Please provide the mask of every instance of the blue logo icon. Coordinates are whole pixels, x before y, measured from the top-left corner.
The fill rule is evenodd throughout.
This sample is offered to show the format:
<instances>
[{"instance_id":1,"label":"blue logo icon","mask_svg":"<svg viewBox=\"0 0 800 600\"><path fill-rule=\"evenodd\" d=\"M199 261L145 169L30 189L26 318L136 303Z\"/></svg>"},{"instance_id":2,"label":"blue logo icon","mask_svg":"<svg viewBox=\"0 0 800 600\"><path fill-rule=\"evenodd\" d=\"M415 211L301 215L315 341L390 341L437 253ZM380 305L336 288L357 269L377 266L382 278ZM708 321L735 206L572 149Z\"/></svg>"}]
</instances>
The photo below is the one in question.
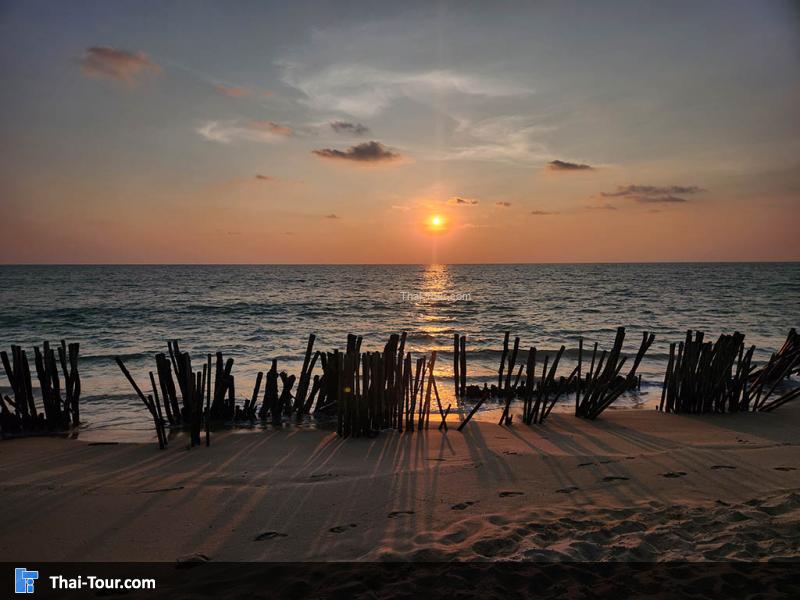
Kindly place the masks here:
<instances>
[{"instance_id":1,"label":"blue logo icon","mask_svg":"<svg viewBox=\"0 0 800 600\"><path fill-rule=\"evenodd\" d=\"M15 592L18 594L25 593L30 594L34 594L34 585L35 581L39 576L38 571L31 571L24 568L15 568Z\"/></svg>"}]
</instances>

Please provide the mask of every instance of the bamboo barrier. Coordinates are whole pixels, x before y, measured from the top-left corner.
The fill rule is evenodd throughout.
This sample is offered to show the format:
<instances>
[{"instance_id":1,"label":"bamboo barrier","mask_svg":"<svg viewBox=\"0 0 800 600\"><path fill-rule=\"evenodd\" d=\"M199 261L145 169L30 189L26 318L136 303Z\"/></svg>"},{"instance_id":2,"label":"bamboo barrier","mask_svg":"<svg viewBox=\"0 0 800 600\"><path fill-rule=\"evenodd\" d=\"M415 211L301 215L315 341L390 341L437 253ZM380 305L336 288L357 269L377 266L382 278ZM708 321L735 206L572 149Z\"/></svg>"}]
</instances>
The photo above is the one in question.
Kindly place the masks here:
<instances>
[{"instance_id":1,"label":"bamboo barrier","mask_svg":"<svg viewBox=\"0 0 800 600\"><path fill-rule=\"evenodd\" d=\"M234 360L219 352L207 355L200 369L193 369L191 355L181 349L178 339L168 341L167 351L155 354L155 370L145 372L150 388L144 392L119 357L115 361L151 417L160 448L168 446L167 428L183 427L190 432L190 446L200 445L202 432L209 446L212 425L261 420L280 428L288 418L302 419L305 415L336 419L338 434L344 437L372 436L385 429L410 432L429 428L432 410L439 431L447 432L452 403L445 407L435 373L437 353L416 357L406 350L406 332L391 335L381 351L362 351L362 336L348 334L345 351L315 351L315 334L309 335L299 376L280 370L275 359L267 371L258 371L250 396L240 401L236 394ZM453 390L456 400L474 400L470 411L457 427L460 432L490 398L501 402L500 425L512 425L512 402L520 399L523 424L542 424L565 393L575 393L575 415L594 420L625 392L641 388L641 377L637 371L655 337L645 331L627 374L622 374L629 357L622 354L626 328L619 327L611 350L599 350L597 342L584 363L584 338L578 338L577 364L566 377L558 373L566 350L563 345L556 353L544 353L532 345L525 355L519 338L505 331L496 385L467 385L466 335L453 334ZM663 412L708 414L732 412L769 412L800 397L800 388L786 383L789 378L800 373L800 336L791 328L782 347L763 365L754 365L755 346L745 346L744 335L737 332L708 342L703 332L687 332L684 341L671 344L658 409ZM80 425L81 380L78 369L79 345L62 342L54 348L47 343L33 349L33 362L41 393L40 406L35 402L28 354L14 344L10 353L0 352L12 395L0 395L0 433L2 437L37 432L62 431Z\"/></svg>"},{"instance_id":2,"label":"bamboo barrier","mask_svg":"<svg viewBox=\"0 0 800 600\"><path fill-rule=\"evenodd\" d=\"M793 327L789 332L786 340L782 346L771 358L768 364L761 368L755 369L750 378L755 381L764 380L772 382L783 378L787 378L794 374L800 374L800 336Z\"/></svg>"},{"instance_id":3,"label":"bamboo barrier","mask_svg":"<svg viewBox=\"0 0 800 600\"><path fill-rule=\"evenodd\" d=\"M498 385L467 386L465 396L477 399L479 407L488 399L497 398L504 404L498 424L511 424L511 404L514 399L522 400L522 421L527 424L541 424L551 412L556 403L566 393L575 393L575 415L594 419L626 391L641 388L641 377L636 375L637 368L654 339L653 335L645 334L633 367L627 376L621 376L620 371L627 358L620 356L625 328L619 328L614 347L610 353L604 351L597 363L597 344L595 344L589 373L583 377L583 359L584 341L582 337L578 340L577 366L566 376L557 375L566 348L562 347L553 355L545 354L541 375L538 379L536 374L537 348L531 346L527 353L527 361L521 361L513 377L520 351L519 337L515 337L513 346L509 344L510 332L505 332L498 371ZM467 417L467 422L474 414L474 409Z\"/></svg>"},{"instance_id":4,"label":"bamboo barrier","mask_svg":"<svg viewBox=\"0 0 800 600\"><path fill-rule=\"evenodd\" d=\"M392 334L381 351L362 351L362 337L349 333L344 351L337 349L327 352L314 349L315 335L309 335L299 377L280 370L275 359L267 371L258 371L251 395L238 404L232 358L209 354L201 371L193 371L189 354L181 350L178 340L168 342L168 353L156 354L156 371L148 373L153 394L144 395L119 359L118 363L151 415L160 445L167 445L165 425L189 427L192 446L200 444L200 431L204 427L207 446L210 442L210 424L261 420L280 428L288 418L308 415L335 419L337 434L342 437L370 437L386 429L401 432L429 429L432 411L440 431L447 432L452 403L445 407L435 373L437 352L415 358L405 349L406 334ZM477 399L457 428L461 432L488 399L501 401L500 425L512 425L512 402L521 400L521 421L528 425L542 425L564 394L575 393L575 416L594 420L625 392L641 388L641 376L636 372L656 337L646 331L626 373L622 372L631 357L624 354L625 328L619 327L612 348L601 351L595 342L589 359L584 364L584 339L578 338L577 363L566 376L559 374L567 348L562 345L556 353L545 353L532 346L525 355L519 338L505 331L496 385L467 385L466 337L455 333L453 340L453 391L456 399ZM797 371L800 348L796 332L791 330L783 347L760 370L751 365L755 347L745 350L742 334L722 335L715 343L705 342L703 333L688 333L685 341L671 346L659 409L665 412L691 412L770 411L800 396L800 389L783 390L782 382ZM42 370L48 362L41 358Z\"/></svg>"},{"instance_id":5,"label":"bamboo barrier","mask_svg":"<svg viewBox=\"0 0 800 600\"><path fill-rule=\"evenodd\" d=\"M592 365L586 379L583 397L576 400L576 416L594 420L628 389L639 386L641 381L637 375L637 371L646 353L655 339L655 335L644 331L641 343L628 374L625 376L619 375L628 358L621 355L626 332L624 327L619 327L617 332L612 350L608 354L604 351L594 370L594 359L596 355L597 344L593 353Z\"/></svg>"},{"instance_id":6,"label":"bamboo barrier","mask_svg":"<svg viewBox=\"0 0 800 600\"><path fill-rule=\"evenodd\" d=\"M14 398L0 394L0 436L5 437L41 432L51 432L64 431L80 425L80 406L81 382L78 367L79 344L62 341L55 351L47 341L40 347L34 347L34 364L40 389L42 412L38 410L34 397L31 372L27 353L19 346L11 345L11 357L4 351L0 353L0 358ZM62 395L61 376L64 384Z\"/></svg>"},{"instance_id":7,"label":"bamboo barrier","mask_svg":"<svg viewBox=\"0 0 800 600\"><path fill-rule=\"evenodd\" d=\"M659 408L663 412L684 413L769 412L793 400L800 398L800 388L785 386L786 379L800 371L800 338L795 329L791 329L783 346L762 366L757 368L752 362L755 346L751 346L745 351L744 335L737 332L731 335L720 335L716 342L706 342L704 333L688 331L684 341L670 346L670 353Z\"/></svg>"},{"instance_id":8,"label":"bamboo barrier","mask_svg":"<svg viewBox=\"0 0 800 600\"><path fill-rule=\"evenodd\" d=\"M669 359L663 385L659 410L670 413L718 413L747 411L751 398L746 386L754 367L751 363L755 345L745 351L744 336L738 332L720 335L716 342L705 341L705 334L700 331L693 333L690 329L683 342L670 344Z\"/></svg>"}]
</instances>

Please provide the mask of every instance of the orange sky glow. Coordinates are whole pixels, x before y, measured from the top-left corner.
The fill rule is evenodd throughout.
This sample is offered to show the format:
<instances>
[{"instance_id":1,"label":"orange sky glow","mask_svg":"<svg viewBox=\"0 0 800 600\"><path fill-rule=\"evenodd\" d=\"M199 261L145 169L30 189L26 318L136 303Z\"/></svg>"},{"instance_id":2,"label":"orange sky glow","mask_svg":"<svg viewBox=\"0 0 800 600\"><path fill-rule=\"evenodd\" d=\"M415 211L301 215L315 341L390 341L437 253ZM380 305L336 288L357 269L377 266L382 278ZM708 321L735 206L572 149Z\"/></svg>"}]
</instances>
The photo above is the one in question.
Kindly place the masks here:
<instances>
[{"instance_id":1,"label":"orange sky glow","mask_svg":"<svg viewBox=\"0 0 800 600\"><path fill-rule=\"evenodd\" d=\"M281 6L254 8L252 14L198 6L178 37L146 7L105 10L78 18L61 6L45 19L27 3L10 3L2 16L2 93L0 188L2 263L429 263L725 261L800 261L800 53L800 37L780 7L703 8L691 21L662 6L648 16L623 3L610 16L602 7L588 6L579 18L565 7L520 6L515 14L418 6L377 8L367 19L354 8L299 15Z\"/></svg>"}]
</instances>

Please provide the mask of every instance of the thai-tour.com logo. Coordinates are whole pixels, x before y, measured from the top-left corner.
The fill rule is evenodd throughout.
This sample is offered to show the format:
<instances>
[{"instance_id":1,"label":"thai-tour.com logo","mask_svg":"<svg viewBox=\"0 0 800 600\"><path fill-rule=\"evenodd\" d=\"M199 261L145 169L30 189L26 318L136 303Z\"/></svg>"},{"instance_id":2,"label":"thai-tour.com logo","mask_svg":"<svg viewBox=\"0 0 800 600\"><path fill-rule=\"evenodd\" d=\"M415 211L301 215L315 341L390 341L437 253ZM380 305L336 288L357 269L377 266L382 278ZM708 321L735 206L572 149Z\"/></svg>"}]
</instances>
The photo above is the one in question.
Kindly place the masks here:
<instances>
[{"instance_id":1,"label":"thai-tour.com logo","mask_svg":"<svg viewBox=\"0 0 800 600\"><path fill-rule=\"evenodd\" d=\"M15 568L15 592L18 594L34 594L35 582L39 576L38 571L29 570L25 568Z\"/></svg>"},{"instance_id":2,"label":"thai-tour.com logo","mask_svg":"<svg viewBox=\"0 0 800 600\"><path fill-rule=\"evenodd\" d=\"M15 593L20 594L33 594L36 588L36 581L40 580L40 587L43 581L49 583L50 589L57 590L154 590L156 586L155 578L115 578L81 575L74 577L66 577L62 575L51 575L40 579L38 571L17 567L15 571Z\"/></svg>"}]
</instances>

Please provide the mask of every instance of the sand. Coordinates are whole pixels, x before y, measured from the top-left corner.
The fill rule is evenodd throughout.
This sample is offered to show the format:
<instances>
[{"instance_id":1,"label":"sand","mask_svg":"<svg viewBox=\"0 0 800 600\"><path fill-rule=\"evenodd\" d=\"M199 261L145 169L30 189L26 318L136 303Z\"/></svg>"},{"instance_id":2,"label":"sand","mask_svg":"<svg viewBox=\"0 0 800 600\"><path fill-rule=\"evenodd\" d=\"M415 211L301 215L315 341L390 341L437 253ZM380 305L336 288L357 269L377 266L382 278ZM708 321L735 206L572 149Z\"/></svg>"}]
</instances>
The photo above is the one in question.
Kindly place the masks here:
<instances>
[{"instance_id":1,"label":"sand","mask_svg":"<svg viewBox=\"0 0 800 600\"><path fill-rule=\"evenodd\" d=\"M755 560L800 558L800 406L788 406L774 413L693 417L659 414L650 410L609 410L595 423L553 413L545 426L504 428L487 422L471 422L463 432L385 433L374 439L337 439L332 432L297 428L254 433L226 432L213 435L212 446L187 449L185 437L176 438L164 452L152 444L101 445L59 438L30 438L0 443L0 553L16 561L170 561L201 554L213 561L556 560L575 561Z\"/></svg>"}]
</instances>

